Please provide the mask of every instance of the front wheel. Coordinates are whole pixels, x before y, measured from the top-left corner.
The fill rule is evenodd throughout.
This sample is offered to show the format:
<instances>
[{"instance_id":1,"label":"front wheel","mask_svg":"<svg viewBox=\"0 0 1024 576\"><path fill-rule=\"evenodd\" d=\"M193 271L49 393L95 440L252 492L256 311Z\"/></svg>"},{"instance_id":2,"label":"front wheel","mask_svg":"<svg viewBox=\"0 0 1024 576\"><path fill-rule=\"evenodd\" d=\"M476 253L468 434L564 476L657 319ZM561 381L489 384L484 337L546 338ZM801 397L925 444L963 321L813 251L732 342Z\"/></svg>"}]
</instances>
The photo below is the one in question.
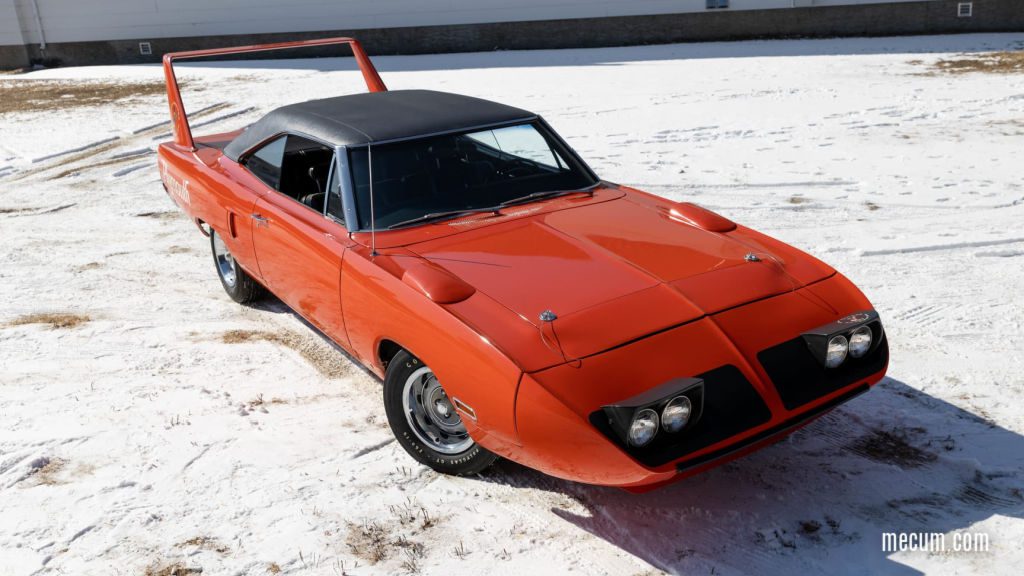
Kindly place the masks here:
<instances>
[{"instance_id":1,"label":"front wheel","mask_svg":"<svg viewBox=\"0 0 1024 576\"><path fill-rule=\"evenodd\" d=\"M260 297L262 293L262 287L239 266L218 233L211 229L210 234L211 246L218 276L225 291L236 303L248 303Z\"/></svg>"},{"instance_id":2,"label":"front wheel","mask_svg":"<svg viewBox=\"0 0 1024 576\"><path fill-rule=\"evenodd\" d=\"M400 351L388 365L384 385L384 402L388 421L397 440L414 459L441 473L456 475L471 475L481 472L496 461L497 456L476 444L468 434L459 414L431 369L406 351Z\"/></svg>"}]
</instances>

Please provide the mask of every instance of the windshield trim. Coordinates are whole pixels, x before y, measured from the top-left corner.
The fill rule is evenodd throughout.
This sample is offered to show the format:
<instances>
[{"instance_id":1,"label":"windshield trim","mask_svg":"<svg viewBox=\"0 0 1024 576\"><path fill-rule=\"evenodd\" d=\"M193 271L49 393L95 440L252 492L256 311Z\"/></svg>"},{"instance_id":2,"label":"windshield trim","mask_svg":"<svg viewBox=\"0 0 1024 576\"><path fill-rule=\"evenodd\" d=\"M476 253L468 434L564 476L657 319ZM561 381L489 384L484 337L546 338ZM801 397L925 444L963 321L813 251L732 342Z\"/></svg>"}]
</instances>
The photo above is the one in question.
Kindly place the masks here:
<instances>
[{"instance_id":1,"label":"windshield trim","mask_svg":"<svg viewBox=\"0 0 1024 576\"><path fill-rule=\"evenodd\" d=\"M474 126L460 127L434 132L383 140L376 140L364 143L348 145L348 149L356 149L369 146L380 146L409 141L412 141L451 134L464 133L470 133L483 130L500 128L524 124L529 124L539 120L539 116L531 116L522 118L498 123L488 123Z\"/></svg>"}]
</instances>

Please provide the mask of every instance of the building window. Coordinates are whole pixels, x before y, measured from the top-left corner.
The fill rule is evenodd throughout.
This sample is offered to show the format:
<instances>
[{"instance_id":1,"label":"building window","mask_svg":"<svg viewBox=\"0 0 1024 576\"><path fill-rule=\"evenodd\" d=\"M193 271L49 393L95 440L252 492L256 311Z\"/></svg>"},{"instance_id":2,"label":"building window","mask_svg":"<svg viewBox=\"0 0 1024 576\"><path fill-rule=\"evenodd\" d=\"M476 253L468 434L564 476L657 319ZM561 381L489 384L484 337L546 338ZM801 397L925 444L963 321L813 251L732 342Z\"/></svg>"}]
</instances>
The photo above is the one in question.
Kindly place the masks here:
<instances>
[{"instance_id":1,"label":"building window","mask_svg":"<svg viewBox=\"0 0 1024 576\"><path fill-rule=\"evenodd\" d=\"M959 17L963 18L966 17L972 17L973 13L973 2L962 2L958 4L957 12ZM709 0L709 4L711 3Z\"/></svg>"},{"instance_id":2,"label":"building window","mask_svg":"<svg viewBox=\"0 0 1024 576\"><path fill-rule=\"evenodd\" d=\"M706 0L706 9L724 9L729 7L729 0Z\"/></svg>"}]
</instances>

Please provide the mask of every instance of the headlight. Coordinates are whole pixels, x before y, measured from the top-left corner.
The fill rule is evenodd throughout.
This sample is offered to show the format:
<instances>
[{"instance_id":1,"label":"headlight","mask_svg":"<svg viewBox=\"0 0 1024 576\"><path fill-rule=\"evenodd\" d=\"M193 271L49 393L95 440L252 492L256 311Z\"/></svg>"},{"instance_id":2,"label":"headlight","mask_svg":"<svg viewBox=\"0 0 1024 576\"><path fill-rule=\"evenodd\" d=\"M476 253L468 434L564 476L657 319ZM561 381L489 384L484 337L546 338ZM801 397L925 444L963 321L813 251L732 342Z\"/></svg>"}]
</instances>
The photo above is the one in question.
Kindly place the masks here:
<instances>
[{"instance_id":1,"label":"headlight","mask_svg":"<svg viewBox=\"0 0 1024 576\"><path fill-rule=\"evenodd\" d=\"M872 341L872 330L867 326L863 326L854 330L849 339L849 353L852 358L860 358L866 355L870 349Z\"/></svg>"},{"instance_id":2,"label":"headlight","mask_svg":"<svg viewBox=\"0 0 1024 576\"><path fill-rule=\"evenodd\" d=\"M629 452L638 453L650 451L657 452L663 448L679 442L681 437L697 426L702 417L704 402L704 381L695 377L679 377L644 390L638 394L614 404L605 405L589 415L589 422Z\"/></svg>"},{"instance_id":3,"label":"headlight","mask_svg":"<svg viewBox=\"0 0 1024 576\"><path fill-rule=\"evenodd\" d=\"M639 447L645 446L653 440L657 432L659 425L659 419L658 415L654 410L648 409L643 409L636 414L630 426L628 436L629 442L632 446Z\"/></svg>"},{"instance_id":4,"label":"headlight","mask_svg":"<svg viewBox=\"0 0 1024 576\"><path fill-rule=\"evenodd\" d=\"M835 369L847 362L869 358L885 339L883 328L877 312L872 309L847 315L833 322L804 332L801 336L813 357L826 369ZM862 366L865 362L853 362Z\"/></svg>"},{"instance_id":5,"label":"headlight","mask_svg":"<svg viewBox=\"0 0 1024 576\"><path fill-rule=\"evenodd\" d=\"M828 342L826 357L826 368L836 368L845 360L849 349L848 340L843 335L838 335L831 338Z\"/></svg>"},{"instance_id":6,"label":"headlight","mask_svg":"<svg viewBox=\"0 0 1024 576\"><path fill-rule=\"evenodd\" d=\"M684 428L688 422L692 411L692 404L689 398L681 395L674 398L666 405L661 414L661 424L662 428L665 432L672 433L678 432Z\"/></svg>"}]
</instances>

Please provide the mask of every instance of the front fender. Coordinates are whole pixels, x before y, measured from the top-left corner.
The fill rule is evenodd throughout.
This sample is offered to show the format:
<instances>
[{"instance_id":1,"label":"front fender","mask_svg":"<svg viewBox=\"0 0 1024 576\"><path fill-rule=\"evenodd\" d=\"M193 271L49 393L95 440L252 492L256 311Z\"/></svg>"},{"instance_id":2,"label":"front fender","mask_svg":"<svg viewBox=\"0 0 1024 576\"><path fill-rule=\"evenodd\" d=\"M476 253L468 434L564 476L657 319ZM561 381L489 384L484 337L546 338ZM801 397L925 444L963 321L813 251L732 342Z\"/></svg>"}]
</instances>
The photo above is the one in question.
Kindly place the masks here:
<instances>
[{"instance_id":1,"label":"front fender","mask_svg":"<svg viewBox=\"0 0 1024 576\"><path fill-rule=\"evenodd\" d=\"M342 269L341 291L344 317L352 352L379 376L384 377L384 367L376 352L382 339L394 341L431 367L449 395L471 406L477 417L476 421L464 417L470 435L485 448L502 453L506 444L517 444L513 407L521 370L486 338L469 327L442 305L432 301L420 291L401 280L401 269L390 264L386 255L371 256L366 248L359 246L345 251Z\"/></svg>"}]
</instances>

